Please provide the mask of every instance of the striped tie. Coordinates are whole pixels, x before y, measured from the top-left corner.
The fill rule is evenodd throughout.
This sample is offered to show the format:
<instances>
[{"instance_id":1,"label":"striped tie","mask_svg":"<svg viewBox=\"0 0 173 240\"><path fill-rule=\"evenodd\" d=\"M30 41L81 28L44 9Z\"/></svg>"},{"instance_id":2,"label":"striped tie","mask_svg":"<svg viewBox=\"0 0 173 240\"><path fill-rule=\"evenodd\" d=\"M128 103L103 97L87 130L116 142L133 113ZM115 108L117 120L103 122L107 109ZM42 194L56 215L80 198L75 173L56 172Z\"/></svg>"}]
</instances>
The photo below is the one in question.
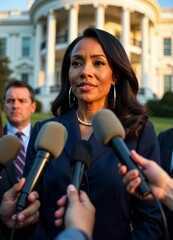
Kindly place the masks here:
<instances>
[{"instance_id":1,"label":"striped tie","mask_svg":"<svg viewBox=\"0 0 173 240\"><path fill-rule=\"evenodd\" d=\"M22 139L22 135L25 135L21 132L17 132L16 135L19 139L21 144L21 150L15 161L16 171L18 181L20 181L20 180L22 177L24 168L26 155L23 141Z\"/></svg>"}]
</instances>

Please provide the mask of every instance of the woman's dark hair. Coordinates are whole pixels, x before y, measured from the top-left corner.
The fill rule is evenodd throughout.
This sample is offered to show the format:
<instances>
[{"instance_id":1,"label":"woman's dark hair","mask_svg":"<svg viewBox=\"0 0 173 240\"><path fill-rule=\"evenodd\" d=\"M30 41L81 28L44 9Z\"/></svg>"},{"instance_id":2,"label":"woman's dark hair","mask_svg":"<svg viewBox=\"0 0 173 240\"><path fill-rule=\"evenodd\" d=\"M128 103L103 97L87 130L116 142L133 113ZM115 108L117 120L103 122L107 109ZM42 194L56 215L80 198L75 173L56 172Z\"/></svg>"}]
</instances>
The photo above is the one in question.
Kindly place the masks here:
<instances>
[{"instance_id":1,"label":"woman's dark hair","mask_svg":"<svg viewBox=\"0 0 173 240\"><path fill-rule=\"evenodd\" d=\"M69 90L70 88L69 73L71 52L77 43L84 38L89 37L95 38L101 45L114 74L112 75L116 76L116 102L113 106L114 98L112 91L112 86L108 95L108 108L112 110L115 113L122 123L125 129L126 133L126 137L137 137L142 127L147 123L148 116L146 108L137 101L138 85L138 81L125 51L118 39L109 33L105 31L99 29L93 28L88 28L84 30L83 35L75 39L69 46L66 51L63 59L61 75L61 88L59 94L56 98L52 104L52 113L56 116L62 115L70 110L69 99Z\"/></svg>"}]
</instances>

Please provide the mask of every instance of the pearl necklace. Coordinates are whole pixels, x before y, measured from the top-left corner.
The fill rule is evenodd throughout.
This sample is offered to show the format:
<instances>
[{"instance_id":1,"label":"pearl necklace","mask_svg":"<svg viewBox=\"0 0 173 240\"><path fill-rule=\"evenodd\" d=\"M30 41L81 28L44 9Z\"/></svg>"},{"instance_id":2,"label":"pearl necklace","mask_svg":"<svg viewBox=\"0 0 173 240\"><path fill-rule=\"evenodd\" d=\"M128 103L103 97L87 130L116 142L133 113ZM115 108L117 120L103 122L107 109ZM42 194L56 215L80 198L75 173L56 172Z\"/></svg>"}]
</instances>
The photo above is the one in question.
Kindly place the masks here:
<instances>
[{"instance_id":1,"label":"pearl necklace","mask_svg":"<svg viewBox=\"0 0 173 240\"><path fill-rule=\"evenodd\" d=\"M82 121L79 117L78 112L76 112L77 116L78 122L83 125L88 127L92 126L92 122L86 122Z\"/></svg>"}]
</instances>

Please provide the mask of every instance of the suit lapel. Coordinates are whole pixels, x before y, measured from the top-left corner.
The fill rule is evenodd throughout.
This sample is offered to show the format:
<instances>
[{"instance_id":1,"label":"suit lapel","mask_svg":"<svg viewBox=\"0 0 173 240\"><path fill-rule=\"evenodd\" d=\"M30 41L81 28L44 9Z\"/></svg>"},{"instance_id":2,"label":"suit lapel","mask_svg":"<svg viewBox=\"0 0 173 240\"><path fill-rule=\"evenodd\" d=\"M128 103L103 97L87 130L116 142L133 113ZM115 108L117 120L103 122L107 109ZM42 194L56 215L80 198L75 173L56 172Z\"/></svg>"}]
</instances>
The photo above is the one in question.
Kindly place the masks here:
<instances>
[{"instance_id":1,"label":"suit lapel","mask_svg":"<svg viewBox=\"0 0 173 240\"><path fill-rule=\"evenodd\" d=\"M81 138L81 136L78 121L76 115L76 113L74 109L71 109L68 113L60 117L59 122L63 124L66 127L68 134L67 142L64 149L68 154L70 157L74 146L74 144L78 142ZM108 147L105 147L100 143L96 140L94 133L92 133L92 134L89 140L88 140L90 143L92 147L92 161L95 161L99 156L104 154L105 151L108 151Z\"/></svg>"}]
</instances>

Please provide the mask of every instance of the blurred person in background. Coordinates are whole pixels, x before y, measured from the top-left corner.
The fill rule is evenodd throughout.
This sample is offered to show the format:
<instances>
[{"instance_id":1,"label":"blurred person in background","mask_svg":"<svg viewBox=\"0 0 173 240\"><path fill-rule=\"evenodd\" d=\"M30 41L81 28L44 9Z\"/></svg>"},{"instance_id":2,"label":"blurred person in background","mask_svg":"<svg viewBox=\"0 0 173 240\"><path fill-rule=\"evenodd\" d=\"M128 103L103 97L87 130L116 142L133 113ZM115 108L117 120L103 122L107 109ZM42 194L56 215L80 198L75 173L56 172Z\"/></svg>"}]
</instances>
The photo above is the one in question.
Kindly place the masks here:
<instances>
[{"instance_id":1,"label":"blurred person in background","mask_svg":"<svg viewBox=\"0 0 173 240\"><path fill-rule=\"evenodd\" d=\"M4 91L4 112L7 119L7 124L5 125L3 130L4 134L14 135L19 137L17 134L20 134L20 140L22 145L22 150L18 157L14 161L10 166L4 169L0 173L1 180L0 197L0 203L5 192L9 190L12 186L20 180L22 176L25 163L26 152L30 136L32 130L31 119L31 115L35 112L36 108L35 95L34 91L30 85L23 81L15 80L16 79L9 81Z\"/></svg>"},{"instance_id":2,"label":"blurred person in background","mask_svg":"<svg viewBox=\"0 0 173 240\"><path fill-rule=\"evenodd\" d=\"M3 194L2 199L0 205L0 239L5 240L9 240L15 218L16 203L18 199L18 196L25 182L25 179L23 179L18 183L17 183L13 186L7 191ZM21 212L18 216L18 222L16 228L19 229L24 229L22 230L17 230L15 236L14 240L21 240L25 239L26 227L31 225L35 226L33 224L38 221L39 216L39 212L38 210L40 206L40 201L39 203L38 197L39 197L37 192L33 192L29 194L28 198L29 206ZM0 137L3 137L3 125L2 118L1 105L0 107ZM2 179L0 179L0 190L1 192L2 183ZM4 171L3 169L1 172Z\"/></svg>"},{"instance_id":3,"label":"blurred person in background","mask_svg":"<svg viewBox=\"0 0 173 240\"><path fill-rule=\"evenodd\" d=\"M159 133L158 138L160 147L161 157L161 167L168 173L171 178L173 178L173 128L171 128L169 129ZM173 211L171 211L168 207L164 205L163 207L164 209L167 220L168 226L169 231L170 239L173 239L173 229L172 225L173 221ZM161 239L162 240L166 239L165 238L164 234Z\"/></svg>"}]
</instances>

